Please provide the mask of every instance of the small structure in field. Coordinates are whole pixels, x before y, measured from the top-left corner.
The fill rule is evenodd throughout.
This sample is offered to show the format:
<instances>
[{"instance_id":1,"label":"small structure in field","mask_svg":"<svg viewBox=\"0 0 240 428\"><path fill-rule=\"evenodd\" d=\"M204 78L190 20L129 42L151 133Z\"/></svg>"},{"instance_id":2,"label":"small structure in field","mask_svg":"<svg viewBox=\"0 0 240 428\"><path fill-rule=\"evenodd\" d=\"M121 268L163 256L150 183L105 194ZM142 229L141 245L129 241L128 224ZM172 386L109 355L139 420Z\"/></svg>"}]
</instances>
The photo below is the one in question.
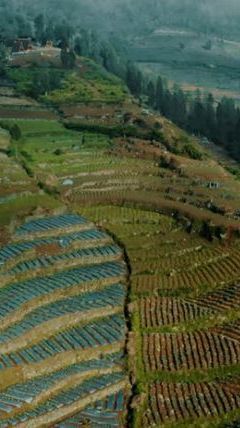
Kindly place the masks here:
<instances>
[{"instance_id":1,"label":"small structure in field","mask_svg":"<svg viewBox=\"0 0 240 428\"><path fill-rule=\"evenodd\" d=\"M71 179L65 179L62 184L64 186L73 186L74 185L74 181Z\"/></svg>"},{"instance_id":2,"label":"small structure in field","mask_svg":"<svg viewBox=\"0 0 240 428\"><path fill-rule=\"evenodd\" d=\"M208 188L211 189L219 189L221 187L219 182L214 181L210 181L207 185Z\"/></svg>"},{"instance_id":3,"label":"small structure in field","mask_svg":"<svg viewBox=\"0 0 240 428\"><path fill-rule=\"evenodd\" d=\"M53 42L50 40L49 39L46 43L45 48L47 49L51 49L55 46L53 46Z\"/></svg>"},{"instance_id":4,"label":"small structure in field","mask_svg":"<svg viewBox=\"0 0 240 428\"><path fill-rule=\"evenodd\" d=\"M13 44L12 51L14 53L24 52L30 50L32 50L33 46L32 43L32 39L30 38L17 38L14 42Z\"/></svg>"}]
</instances>

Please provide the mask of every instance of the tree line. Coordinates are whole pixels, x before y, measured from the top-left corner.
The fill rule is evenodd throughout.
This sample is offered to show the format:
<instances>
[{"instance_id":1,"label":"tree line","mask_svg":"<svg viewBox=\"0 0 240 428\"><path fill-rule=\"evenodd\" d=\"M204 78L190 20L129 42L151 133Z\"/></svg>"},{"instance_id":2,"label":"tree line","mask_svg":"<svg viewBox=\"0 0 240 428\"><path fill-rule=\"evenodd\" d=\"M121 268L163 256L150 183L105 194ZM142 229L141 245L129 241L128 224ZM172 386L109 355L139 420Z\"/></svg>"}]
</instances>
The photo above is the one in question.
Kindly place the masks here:
<instances>
[{"instance_id":1,"label":"tree line","mask_svg":"<svg viewBox=\"0 0 240 428\"><path fill-rule=\"evenodd\" d=\"M224 97L218 103L214 98L212 94L202 95L200 91L196 91L194 96L184 93L183 90L176 85L171 89L167 83L160 75L156 80L148 80L146 83L146 77L132 64L128 64L126 75L126 83L133 94L138 97L145 96L150 107L158 111L182 128L200 137L205 137L211 141L227 150L235 159L240 160L240 109L232 99Z\"/></svg>"}]
</instances>

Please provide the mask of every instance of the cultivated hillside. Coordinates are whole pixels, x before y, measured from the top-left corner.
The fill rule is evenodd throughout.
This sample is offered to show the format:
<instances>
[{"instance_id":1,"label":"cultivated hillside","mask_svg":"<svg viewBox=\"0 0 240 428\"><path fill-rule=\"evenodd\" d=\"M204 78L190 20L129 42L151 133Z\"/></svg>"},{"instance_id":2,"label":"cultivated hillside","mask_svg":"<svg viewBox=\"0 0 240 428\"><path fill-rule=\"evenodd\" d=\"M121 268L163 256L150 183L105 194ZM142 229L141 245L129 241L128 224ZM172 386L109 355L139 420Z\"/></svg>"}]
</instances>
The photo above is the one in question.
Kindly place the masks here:
<instances>
[{"instance_id":1,"label":"cultivated hillside","mask_svg":"<svg viewBox=\"0 0 240 428\"><path fill-rule=\"evenodd\" d=\"M229 170L228 160L220 163L200 142L145 106L131 96L122 82L85 58L78 58L77 67L66 71L56 63L47 72L58 76L58 84L42 92L33 92L40 75L46 76L46 70L28 62L9 71L12 88L2 87L0 99L1 149L2 162L0 200L1 241L0 259L2 307L1 311L0 368L0 416L3 426L35 427L105 426L166 427L195 426L218 427L240 416L239 306L240 256L239 237L240 223L239 180Z\"/></svg>"}]
</instances>

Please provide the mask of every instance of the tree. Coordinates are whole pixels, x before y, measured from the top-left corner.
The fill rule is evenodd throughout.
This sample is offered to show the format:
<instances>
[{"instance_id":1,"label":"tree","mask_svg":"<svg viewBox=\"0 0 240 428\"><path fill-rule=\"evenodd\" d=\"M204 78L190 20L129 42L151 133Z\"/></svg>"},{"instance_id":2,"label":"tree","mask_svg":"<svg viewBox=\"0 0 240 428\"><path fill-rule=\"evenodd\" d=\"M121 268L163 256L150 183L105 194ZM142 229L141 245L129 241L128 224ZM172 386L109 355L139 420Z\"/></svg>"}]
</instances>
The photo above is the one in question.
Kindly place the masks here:
<instances>
[{"instance_id":1,"label":"tree","mask_svg":"<svg viewBox=\"0 0 240 428\"><path fill-rule=\"evenodd\" d=\"M132 93L132 94L136 96L140 96L142 92L142 86L143 80L141 72L131 63L129 62L127 65L126 77L126 81L127 85Z\"/></svg>"},{"instance_id":2,"label":"tree","mask_svg":"<svg viewBox=\"0 0 240 428\"><path fill-rule=\"evenodd\" d=\"M65 48L64 47L61 51L61 60L64 68L70 69L74 68L76 61L76 56L73 50L69 50Z\"/></svg>"},{"instance_id":3,"label":"tree","mask_svg":"<svg viewBox=\"0 0 240 428\"><path fill-rule=\"evenodd\" d=\"M156 91L155 86L152 80L151 79L148 83L147 87L147 91L148 101L151 107L155 107L156 101Z\"/></svg>"},{"instance_id":4,"label":"tree","mask_svg":"<svg viewBox=\"0 0 240 428\"><path fill-rule=\"evenodd\" d=\"M171 111L171 119L178 125L182 127L186 126L187 118L187 113L186 98L184 92L176 85L175 84L174 91L172 96Z\"/></svg>"},{"instance_id":5,"label":"tree","mask_svg":"<svg viewBox=\"0 0 240 428\"><path fill-rule=\"evenodd\" d=\"M0 45L0 77L4 77L6 74L6 69L8 61L7 56L7 51L6 47L2 42Z\"/></svg>"},{"instance_id":6,"label":"tree","mask_svg":"<svg viewBox=\"0 0 240 428\"><path fill-rule=\"evenodd\" d=\"M22 135L21 134L21 130L17 124L16 124L12 126L10 130L11 135L14 140L20 140Z\"/></svg>"},{"instance_id":7,"label":"tree","mask_svg":"<svg viewBox=\"0 0 240 428\"><path fill-rule=\"evenodd\" d=\"M156 109L163 113L164 94L164 89L163 82L161 76L159 76L157 80L156 87L156 93L155 98L156 102L155 105Z\"/></svg>"},{"instance_id":8,"label":"tree","mask_svg":"<svg viewBox=\"0 0 240 428\"><path fill-rule=\"evenodd\" d=\"M38 42L43 43L45 36L45 27L44 16L41 14L38 14L34 20L35 35Z\"/></svg>"},{"instance_id":9,"label":"tree","mask_svg":"<svg viewBox=\"0 0 240 428\"><path fill-rule=\"evenodd\" d=\"M69 47L70 46L71 38L74 32L73 27L72 27L65 21L64 21L61 23L56 25L54 29L54 32L55 40L59 42L63 50Z\"/></svg>"},{"instance_id":10,"label":"tree","mask_svg":"<svg viewBox=\"0 0 240 428\"><path fill-rule=\"evenodd\" d=\"M188 123L189 129L196 134L203 135L205 135L205 120L206 116L205 107L202 101L202 99L200 91L196 91L196 96L191 105L189 118Z\"/></svg>"},{"instance_id":11,"label":"tree","mask_svg":"<svg viewBox=\"0 0 240 428\"><path fill-rule=\"evenodd\" d=\"M206 113L205 124L206 128L205 129L205 133L204 133L210 140L214 140L216 136L217 129L216 122L216 114L214 106L214 98L212 94L208 94L205 102L206 106Z\"/></svg>"}]
</instances>

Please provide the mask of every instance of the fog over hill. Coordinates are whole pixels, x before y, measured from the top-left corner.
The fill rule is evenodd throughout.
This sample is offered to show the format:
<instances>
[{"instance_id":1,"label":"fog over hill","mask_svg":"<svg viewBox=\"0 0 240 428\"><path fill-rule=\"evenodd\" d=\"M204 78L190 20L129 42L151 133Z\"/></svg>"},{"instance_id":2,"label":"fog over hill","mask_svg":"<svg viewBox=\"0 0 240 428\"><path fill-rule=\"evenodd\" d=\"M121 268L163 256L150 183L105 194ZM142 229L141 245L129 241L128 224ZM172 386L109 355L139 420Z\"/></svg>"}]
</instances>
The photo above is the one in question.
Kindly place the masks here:
<instances>
[{"instance_id":1,"label":"fog over hill","mask_svg":"<svg viewBox=\"0 0 240 428\"><path fill-rule=\"evenodd\" d=\"M44 0L40 2L36 0L0 0L1 11L1 15L7 18L1 22L1 30L6 26L13 23L13 16L30 18L37 13L44 13L50 20L53 15L55 20L58 18L67 20L82 26L94 28L99 31L114 32L120 35L126 35L130 33L139 33L152 31L159 26L166 26L191 29L206 33L213 33L223 37L231 37L236 38L240 37L239 21L240 15L240 4L239 0L189 0L145 0Z\"/></svg>"}]
</instances>

